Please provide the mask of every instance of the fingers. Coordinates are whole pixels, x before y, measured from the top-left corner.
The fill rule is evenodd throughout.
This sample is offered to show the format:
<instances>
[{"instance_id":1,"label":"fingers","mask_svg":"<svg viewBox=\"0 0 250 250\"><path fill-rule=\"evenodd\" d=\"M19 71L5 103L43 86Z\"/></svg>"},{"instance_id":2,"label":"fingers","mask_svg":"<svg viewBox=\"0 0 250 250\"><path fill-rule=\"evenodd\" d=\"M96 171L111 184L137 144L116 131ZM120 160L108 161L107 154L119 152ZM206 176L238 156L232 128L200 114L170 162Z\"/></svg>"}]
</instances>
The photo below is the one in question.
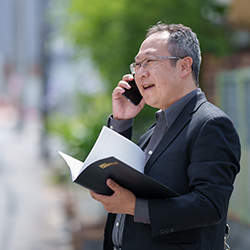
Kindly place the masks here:
<instances>
[{"instance_id":1,"label":"fingers","mask_svg":"<svg viewBox=\"0 0 250 250\"><path fill-rule=\"evenodd\" d=\"M102 203L104 209L110 213L121 213L134 215L135 201L136 199L133 193L132 193L126 189L125 189L109 178L107 181L107 185L114 191L113 195L109 196L103 195L98 194L92 191L90 191L92 198Z\"/></svg>"},{"instance_id":2,"label":"fingers","mask_svg":"<svg viewBox=\"0 0 250 250\"><path fill-rule=\"evenodd\" d=\"M123 95L126 89L130 89L132 87L127 83L132 80L133 80L133 76L130 74L126 74L128 75L124 75L121 81L119 81L118 85L114 90L112 94L112 100L113 118L117 120L127 120L133 118L141 111L144 106L145 102L141 102L141 104L136 106L126 99Z\"/></svg>"},{"instance_id":3,"label":"fingers","mask_svg":"<svg viewBox=\"0 0 250 250\"><path fill-rule=\"evenodd\" d=\"M108 187L109 187L115 192L119 192L119 190L124 189L115 182L111 179L108 179L106 183L107 183ZM107 197L109 197L109 196L98 194L90 190L91 191L89 191L93 199L94 199L103 203L103 202L107 201Z\"/></svg>"},{"instance_id":4,"label":"fingers","mask_svg":"<svg viewBox=\"0 0 250 250\"><path fill-rule=\"evenodd\" d=\"M116 202L115 204L112 198L112 196L110 196L98 194L92 191L90 191L90 193L91 197L97 201L101 202L105 210L110 213L115 213L116 208L115 210Z\"/></svg>"},{"instance_id":5,"label":"fingers","mask_svg":"<svg viewBox=\"0 0 250 250\"><path fill-rule=\"evenodd\" d=\"M128 74L124 76L123 77L121 81L119 81L118 86L114 89L113 93L113 97L119 98L125 91L125 89L130 89L131 87L128 83L128 82L133 80L133 76L130 74Z\"/></svg>"},{"instance_id":6,"label":"fingers","mask_svg":"<svg viewBox=\"0 0 250 250\"><path fill-rule=\"evenodd\" d=\"M129 74L127 74L123 76L122 81L128 82L133 80L134 79L133 75Z\"/></svg>"},{"instance_id":7,"label":"fingers","mask_svg":"<svg viewBox=\"0 0 250 250\"><path fill-rule=\"evenodd\" d=\"M124 76L123 77L121 81L119 81L118 86L119 87L123 89L126 88L126 89L130 89L131 87L128 83L128 82L133 80L135 78L130 74L128 74Z\"/></svg>"},{"instance_id":8,"label":"fingers","mask_svg":"<svg viewBox=\"0 0 250 250\"><path fill-rule=\"evenodd\" d=\"M123 76L123 80L128 81L130 81L134 79L134 75L130 74L127 74Z\"/></svg>"},{"instance_id":9,"label":"fingers","mask_svg":"<svg viewBox=\"0 0 250 250\"><path fill-rule=\"evenodd\" d=\"M98 194L92 191L89 191L92 198L97 201L102 203L103 206L106 211L111 212L112 208L109 202L109 200L110 196Z\"/></svg>"}]
</instances>

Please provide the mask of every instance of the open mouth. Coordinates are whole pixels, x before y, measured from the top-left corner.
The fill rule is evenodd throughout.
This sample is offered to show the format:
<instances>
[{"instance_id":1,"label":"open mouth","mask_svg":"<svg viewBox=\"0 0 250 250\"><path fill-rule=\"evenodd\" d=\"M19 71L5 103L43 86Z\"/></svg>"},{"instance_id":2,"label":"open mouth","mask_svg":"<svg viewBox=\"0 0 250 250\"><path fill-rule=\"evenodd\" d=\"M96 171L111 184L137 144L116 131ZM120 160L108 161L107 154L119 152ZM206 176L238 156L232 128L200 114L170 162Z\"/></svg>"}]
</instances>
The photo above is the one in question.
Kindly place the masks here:
<instances>
[{"instance_id":1,"label":"open mouth","mask_svg":"<svg viewBox=\"0 0 250 250\"><path fill-rule=\"evenodd\" d=\"M143 86L144 90L146 90L153 87L155 85L153 84L148 84Z\"/></svg>"}]
</instances>

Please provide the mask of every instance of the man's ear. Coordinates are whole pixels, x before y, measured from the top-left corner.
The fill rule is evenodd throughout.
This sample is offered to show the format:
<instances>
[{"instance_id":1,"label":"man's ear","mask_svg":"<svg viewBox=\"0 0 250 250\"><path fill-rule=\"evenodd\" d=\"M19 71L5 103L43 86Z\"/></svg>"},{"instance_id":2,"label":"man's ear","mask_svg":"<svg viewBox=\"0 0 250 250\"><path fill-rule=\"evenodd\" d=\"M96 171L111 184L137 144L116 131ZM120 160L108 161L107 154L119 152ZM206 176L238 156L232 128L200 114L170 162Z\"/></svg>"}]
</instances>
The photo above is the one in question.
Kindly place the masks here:
<instances>
[{"instance_id":1,"label":"man's ear","mask_svg":"<svg viewBox=\"0 0 250 250\"><path fill-rule=\"evenodd\" d=\"M189 57L186 57L180 60L181 66L180 64L181 68L181 77L185 77L186 76L190 73L191 73L192 69L193 60L192 58L188 56Z\"/></svg>"}]
</instances>

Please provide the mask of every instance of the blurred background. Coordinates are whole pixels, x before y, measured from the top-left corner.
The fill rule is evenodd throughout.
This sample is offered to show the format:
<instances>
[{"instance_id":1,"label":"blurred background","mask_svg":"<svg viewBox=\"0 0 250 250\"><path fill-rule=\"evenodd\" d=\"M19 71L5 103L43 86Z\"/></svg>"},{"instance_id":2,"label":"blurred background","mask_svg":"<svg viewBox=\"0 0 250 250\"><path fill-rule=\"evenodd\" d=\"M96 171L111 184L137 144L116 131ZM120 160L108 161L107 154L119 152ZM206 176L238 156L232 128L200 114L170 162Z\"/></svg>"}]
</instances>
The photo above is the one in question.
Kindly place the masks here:
<instances>
[{"instance_id":1,"label":"blurred background","mask_svg":"<svg viewBox=\"0 0 250 250\"><path fill-rule=\"evenodd\" d=\"M148 28L159 21L170 23L181 23L192 28L197 33L201 46L203 59L200 77L200 85L210 101L220 107L232 118L240 135L242 146L241 172L237 177L235 188L230 204L228 220L231 227L231 235L228 242L234 250L249 249L250 245L250 181L249 152L250 146L250 0L244 0L136 0L121 0L117 1L101 0L0 0L0 250L102 250L103 229L106 213L101 205L91 199L87 190L71 182L69 170L57 151L61 150L83 161L89 152L108 116L111 112L111 94L113 89L124 74L129 73L129 65L135 56ZM134 140L153 122L155 109L146 107L135 121Z\"/></svg>"}]
</instances>

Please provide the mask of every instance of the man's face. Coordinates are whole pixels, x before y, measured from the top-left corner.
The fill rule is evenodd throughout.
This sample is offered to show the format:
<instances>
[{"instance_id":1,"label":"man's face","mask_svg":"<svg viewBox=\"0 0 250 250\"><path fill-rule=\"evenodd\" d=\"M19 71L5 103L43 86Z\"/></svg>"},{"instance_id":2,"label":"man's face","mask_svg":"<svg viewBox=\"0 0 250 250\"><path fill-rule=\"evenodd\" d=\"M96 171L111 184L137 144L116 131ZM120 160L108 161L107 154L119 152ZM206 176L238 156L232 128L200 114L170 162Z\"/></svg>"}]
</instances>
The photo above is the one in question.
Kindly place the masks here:
<instances>
[{"instance_id":1,"label":"man's face","mask_svg":"<svg viewBox=\"0 0 250 250\"><path fill-rule=\"evenodd\" d=\"M179 79L179 67L173 67L170 63L170 59L159 59L156 67L149 70L141 66L139 70L135 73L135 80L142 95L146 103L150 106L160 109L164 110L175 102L179 99L179 92L180 86ZM160 32L152 35L145 39L141 46L138 54L135 59L136 62L140 62L149 57L154 56L171 56L167 49L167 43L169 36L169 32Z\"/></svg>"}]
</instances>

